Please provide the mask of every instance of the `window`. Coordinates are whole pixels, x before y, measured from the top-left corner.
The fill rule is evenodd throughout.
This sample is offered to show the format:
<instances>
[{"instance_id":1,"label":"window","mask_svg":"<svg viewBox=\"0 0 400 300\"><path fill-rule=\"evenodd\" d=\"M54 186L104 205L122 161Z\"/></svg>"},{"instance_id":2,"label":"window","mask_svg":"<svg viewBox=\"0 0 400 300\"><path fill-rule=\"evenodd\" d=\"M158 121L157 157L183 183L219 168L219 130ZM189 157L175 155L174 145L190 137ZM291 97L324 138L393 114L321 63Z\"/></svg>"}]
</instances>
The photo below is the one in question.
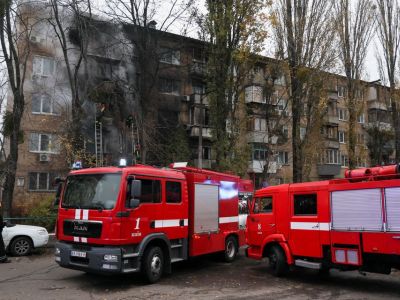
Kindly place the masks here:
<instances>
[{"instance_id":1,"label":"window","mask_svg":"<svg viewBox=\"0 0 400 300\"><path fill-rule=\"evenodd\" d=\"M202 150L202 159L208 160L211 159L211 147L203 147Z\"/></svg>"},{"instance_id":2,"label":"window","mask_svg":"<svg viewBox=\"0 0 400 300\"><path fill-rule=\"evenodd\" d=\"M281 151L279 152L278 153L278 163L282 165L286 165L289 164L288 153L288 152L284 151L286 152Z\"/></svg>"},{"instance_id":3,"label":"window","mask_svg":"<svg viewBox=\"0 0 400 300\"><path fill-rule=\"evenodd\" d=\"M323 164L339 164L340 154L339 150L335 149L326 149L322 161Z\"/></svg>"},{"instance_id":4,"label":"window","mask_svg":"<svg viewBox=\"0 0 400 300\"><path fill-rule=\"evenodd\" d=\"M344 131L339 131L339 143L346 143L346 136Z\"/></svg>"},{"instance_id":5,"label":"window","mask_svg":"<svg viewBox=\"0 0 400 300\"><path fill-rule=\"evenodd\" d=\"M193 82L192 85L192 93L195 94L199 94L201 95L206 93L206 85L200 82Z\"/></svg>"},{"instance_id":6,"label":"window","mask_svg":"<svg viewBox=\"0 0 400 300\"><path fill-rule=\"evenodd\" d=\"M341 155L341 166L344 167L348 167L348 157L345 155Z\"/></svg>"},{"instance_id":7,"label":"window","mask_svg":"<svg viewBox=\"0 0 400 300\"><path fill-rule=\"evenodd\" d=\"M279 99L277 102L277 106L276 108L279 114L281 115L282 114L286 114L287 116L288 112L287 114L288 105L287 101L284 99Z\"/></svg>"},{"instance_id":8,"label":"window","mask_svg":"<svg viewBox=\"0 0 400 300\"><path fill-rule=\"evenodd\" d=\"M274 84L277 85L285 86L285 76L283 75L279 77L280 78L275 79Z\"/></svg>"},{"instance_id":9,"label":"window","mask_svg":"<svg viewBox=\"0 0 400 300\"><path fill-rule=\"evenodd\" d=\"M260 86L249 86L245 88L245 102L248 103L254 102L259 103L265 103L265 99L263 97L263 88Z\"/></svg>"},{"instance_id":10,"label":"window","mask_svg":"<svg viewBox=\"0 0 400 300\"><path fill-rule=\"evenodd\" d=\"M365 123L365 115L363 112L362 114L358 115L358 123L363 124Z\"/></svg>"},{"instance_id":11,"label":"window","mask_svg":"<svg viewBox=\"0 0 400 300\"><path fill-rule=\"evenodd\" d=\"M180 63L180 52L179 50L175 50L168 48L161 48L160 51L160 62L177 65L181 64Z\"/></svg>"},{"instance_id":12,"label":"window","mask_svg":"<svg viewBox=\"0 0 400 300\"><path fill-rule=\"evenodd\" d=\"M39 114L53 114L57 115L60 113L59 110L58 104L47 94L32 94L32 113Z\"/></svg>"},{"instance_id":13,"label":"window","mask_svg":"<svg viewBox=\"0 0 400 300\"><path fill-rule=\"evenodd\" d=\"M34 56L33 61L33 74L46 77L51 76L54 74L55 68L55 62L53 58L48 57Z\"/></svg>"},{"instance_id":14,"label":"window","mask_svg":"<svg viewBox=\"0 0 400 300\"><path fill-rule=\"evenodd\" d=\"M343 86L338 86L337 91L338 89L338 97L344 97L346 92L346 88Z\"/></svg>"},{"instance_id":15,"label":"window","mask_svg":"<svg viewBox=\"0 0 400 300\"><path fill-rule=\"evenodd\" d=\"M34 191L53 191L57 188L52 184L57 176L59 176L54 173L36 172L31 172L28 174L29 178L29 190Z\"/></svg>"},{"instance_id":16,"label":"window","mask_svg":"<svg viewBox=\"0 0 400 300\"><path fill-rule=\"evenodd\" d=\"M304 127L300 127L300 139L303 140L304 140L304 139L306 135L306 128Z\"/></svg>"},{"instance_id":17,"label":"window","mask_svg":"<svg viewBox=\"0 0 400 300\"><path fill-rule=\"evenodd\" d=\"M205 62L205 56L204 52L202 48L193 48L193 61Z\"/></svg>"},{"instance_id":18,"label":"window","mask_svg":"<svg viewBox=\"0 0 400 300\"><path fill-rule=\"evenodd\" d=\"M282 135L284 138L288 138L289 136L289 132L288 125L287 127L286 125L282 127Z\"/></svg>"},{"instance_id":19,"label":"window","mask_svg":"<svg viewBox=\"0 0 400 300\"><path fill-rule=\"evenodd\" d=\"M59 143L57 137L51 134L31 133L30 138L29 151L32 152L59 153Z\"/></svg>"},{"instance_id":20,"label":"window","mask_svg":"<svg viewBox=\"0 0 400 300\"><path fill-rule=\"evenodd\" d=\"M160 93L166 93L170 94L179 95L180 93L180 82L177 80L164 78L160 78L159 83L159 89Z\"/></svg>"},{"instance_id":21,"label":"window","mask_svg":"<svg viewBox=\"0 0 400 300\"><path fill-rule=\"evenodd\" d=\"M181 201L181 183L179 182L173 182L167 181L166 184L166 202L169 203L180 203Z\"/></svg>"},{"instance_id":22,"label":"window","mask_svg":"<svg viewBox=\"0 0 400 300\"><path fill-rule=\"evenodd\" d=\"M264 197L255 199L254 208L254 213L272 213L273 203L272 197L270 196L268 197Z\"/></svg>"},{"instance_id":23,"label":"window","mask_svg":"<svg viewBox=\"0 0 400 300\"><path fill-rule=\"evenodd\" d=\"M303 195L294 195L294 215L317 215L317 195L315 194L307 194Z\"/></svg>"},{"instance_id":24,"label":"window","mask_svg":"<svg viewBox=\"0 0 400 300\"><path fill-rule=\"evenodd\" d=\"M265 132L266 130L266 120L264 119L258 118L254 118L254 131L261 131Z\"/></svg>"},{"instance_id":25,"label":"window","mask_svg":"<svg viewBox=\"0 0 400 300\"><path fill-rule=\"evenodd\" d=\"M268 150L265 144L254 143L253 146L253 160L266 160L266 159L268 156Z\"/></svg>"},{"instance_id":26,"label":"window","mask_svg":"<svg viewBox=\"0 0 400 300\"><path fill-rule=\"evenodd\" d=\"M149 180L141 179L141 194L139 198L141 204L142 203L161 203L161 185L159 180Z\"/></svg>"},{"instance_id":27,"label":"window","mask_svg":"<svg viewBox=\"0 0 400 300\"><path fill-rule=\"evenodd\" d=\"M339 120L343 121L347 121L348 117L347 116L347 110L342 108L339 108L338 110L338 114Z\"/></svg>"}]
</instances>

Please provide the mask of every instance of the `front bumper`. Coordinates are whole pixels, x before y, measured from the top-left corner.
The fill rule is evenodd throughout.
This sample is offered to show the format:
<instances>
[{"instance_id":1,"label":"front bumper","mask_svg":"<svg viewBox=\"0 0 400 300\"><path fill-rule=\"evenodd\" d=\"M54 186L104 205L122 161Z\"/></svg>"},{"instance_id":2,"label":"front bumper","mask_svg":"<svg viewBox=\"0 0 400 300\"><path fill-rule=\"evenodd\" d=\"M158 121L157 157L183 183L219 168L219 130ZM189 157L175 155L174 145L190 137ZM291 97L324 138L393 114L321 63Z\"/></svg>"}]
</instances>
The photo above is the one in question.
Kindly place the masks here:
<instances>
[{"instance_id":1,"label":"front bumper","mask_svg":"<svg viewBox=\"0 0 400 300\"><path fill-rule=\"evenodd\" d=\"M33 240L34 242L34 248L43 247L47 245L49 239L49 235L47 234L45 235L37 235L35 239Z\"/></svg>"},{"instance_id":2,"label":"front bumper","mask_svg":"<svg viewBox=\"0 0 400 300\"><path fill-rule=\"evenodd\" d=\"M129 257L123 256L122 248L118 247L104 247L92 246L84 244L76 244L61 242L57 242L55 246L56 251L55 258L56 262L62 267L93 273L106 274L110 274L131 273L140 271L140 256L129 255ZM117 258L115 261L106 261L104 258L105 255L111 255ZM85 253L85 257L80 257L76 256L76 252Z\"/></svg>"}]
</instances>

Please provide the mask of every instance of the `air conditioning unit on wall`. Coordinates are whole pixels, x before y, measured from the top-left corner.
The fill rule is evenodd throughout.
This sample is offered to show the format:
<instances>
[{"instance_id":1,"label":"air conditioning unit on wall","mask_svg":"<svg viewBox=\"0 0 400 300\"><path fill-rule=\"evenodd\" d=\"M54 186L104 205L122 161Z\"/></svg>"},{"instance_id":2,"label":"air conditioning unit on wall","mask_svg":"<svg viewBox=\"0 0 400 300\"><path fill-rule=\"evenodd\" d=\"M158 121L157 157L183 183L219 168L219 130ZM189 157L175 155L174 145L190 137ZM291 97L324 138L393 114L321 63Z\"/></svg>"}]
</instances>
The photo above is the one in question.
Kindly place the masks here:
<instances>
[{"instance_id":1,"label":"air conditioning unit on wall","mask_svg":"<svg viewBox=\"0 0 400 300\"><path fill-rule=\"evenodd\" d=\"M50 161L50 155L46 153L40 153L39 156L39 161L42 162L46 162Z\"/></svg>"}]
</instances>

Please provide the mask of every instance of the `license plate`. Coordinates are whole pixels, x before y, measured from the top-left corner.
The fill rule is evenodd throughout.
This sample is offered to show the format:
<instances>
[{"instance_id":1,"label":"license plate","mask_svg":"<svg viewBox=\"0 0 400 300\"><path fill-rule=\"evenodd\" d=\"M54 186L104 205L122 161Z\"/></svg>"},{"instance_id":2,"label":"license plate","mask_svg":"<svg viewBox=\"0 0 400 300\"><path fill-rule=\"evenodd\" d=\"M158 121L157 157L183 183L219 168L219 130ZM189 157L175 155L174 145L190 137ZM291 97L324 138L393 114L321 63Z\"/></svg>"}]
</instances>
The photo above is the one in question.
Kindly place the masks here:
<instances>
[{"instance_id":1,"label":"license plate","mask_svg":"<svg viewBox=\"0 0 400 300\"><path fill-rule=\"evenodd\" d=\"M86 258L86 252L78 251L71 251L71 256L75 257Z\"/></svg>"}]
</instances>

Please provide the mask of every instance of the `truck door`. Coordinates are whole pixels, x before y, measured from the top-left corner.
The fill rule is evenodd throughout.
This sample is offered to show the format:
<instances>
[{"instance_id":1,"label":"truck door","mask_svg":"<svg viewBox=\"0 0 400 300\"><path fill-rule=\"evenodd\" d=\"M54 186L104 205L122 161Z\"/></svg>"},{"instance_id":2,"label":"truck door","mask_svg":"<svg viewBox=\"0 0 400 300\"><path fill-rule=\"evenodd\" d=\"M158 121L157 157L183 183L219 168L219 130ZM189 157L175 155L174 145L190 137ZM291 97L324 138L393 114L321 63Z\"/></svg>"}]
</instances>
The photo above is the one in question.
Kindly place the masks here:
<instances>
[{"instance_id":1,"label":"truck door","mask_svg":"<svg viewBox=\"0 0 400 300\"><path fill-rule=\"evenodd\" d=\"M266 237L272 234L276 233L276 227L274 210L274 206L275 198L273 194L260 196L255 198L251 209L251 213L248 218L248 232L248 240L254 245L261 245Z\"/></svg>"},{"instance_id":2,"label":"truck door","mask_svg":"<svg viewBox=\"0 0 400 300\"><path fill-rule=\"evenodd\" d=\"M145 236L151 233L160 232L160 228L159 228L163 221L162 185L159 178L140 176L136 176L135 180L141 180L141 194L137 197L140 202L139 206L133 209L126 207L128 218L122 218L123 227L122 225L122 237L130 239L134 242L140 240Z\"/></svg>"},{"instance_id":3,"label":"truck door","mask_svg":"<svg viewBox=\"0 0 400 300\"><path fill-rule=\"evenodd\" d=\"M312 193L291 193L291 210L290 225L289 244L293 254L297 256L322 257L322 249L320 241L320 227L325 225L325 223L320 225L318 213L318 200L319 200L316 192Z\"/></svg>"},{"instance_id":4,"label":"truck door","mask_svg":"<svg viewBox=\"0 0 400 300\"><path fill-rule=\"evenodd\" d=\"M188 213L187 192L187 188L186 183L187 182L173 179L166 179L163 186L164 190L163 195L165 195L165 199L163 201L163 222L162 224L163 232L167 234L168 238L172 240L187 237L188 227Z\"/></svg>"}]
</instances>

